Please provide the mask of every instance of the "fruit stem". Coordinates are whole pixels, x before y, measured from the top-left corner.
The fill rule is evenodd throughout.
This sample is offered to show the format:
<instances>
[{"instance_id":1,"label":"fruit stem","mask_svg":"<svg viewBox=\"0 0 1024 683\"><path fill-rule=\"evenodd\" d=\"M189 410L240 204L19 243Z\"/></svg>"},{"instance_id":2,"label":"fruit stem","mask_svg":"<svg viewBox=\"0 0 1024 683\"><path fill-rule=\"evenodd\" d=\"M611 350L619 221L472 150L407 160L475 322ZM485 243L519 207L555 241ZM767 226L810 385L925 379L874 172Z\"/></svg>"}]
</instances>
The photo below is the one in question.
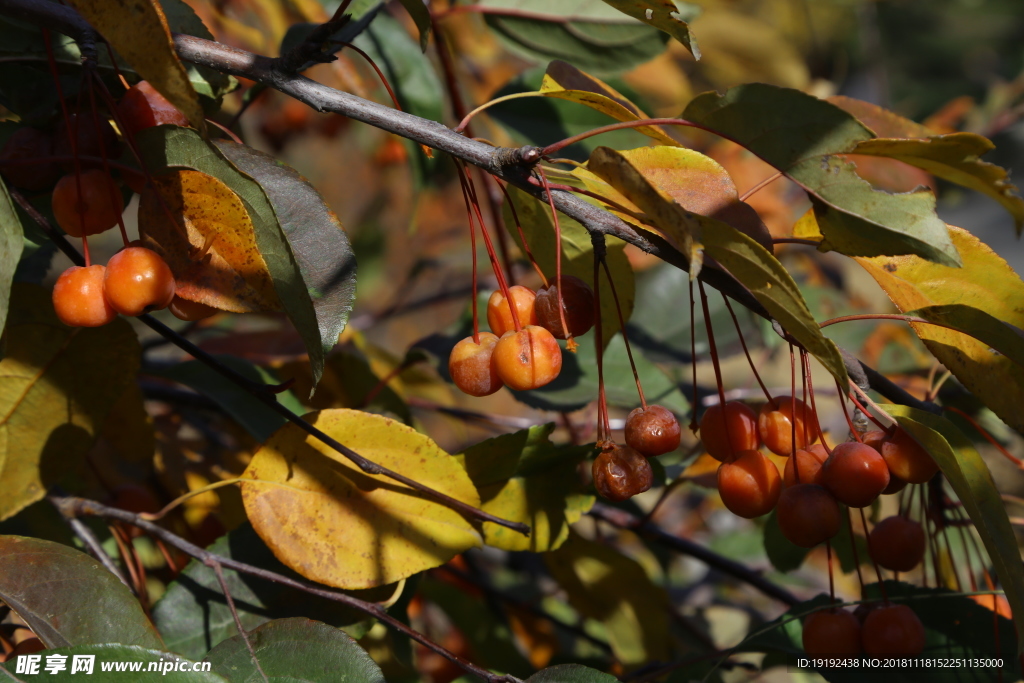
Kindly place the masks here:
<instances>
[{"instance_id":1,"label":"fruit stem","mask_svg":"<svg viewBox=\"0 0 1024 683\"><path fill-rule=\"evenodd\" d=\"M796 446L796 393L795 388L796 384L795 380L796 366L794 345L790 342L789 349L791 368L791 391L790 395L791 411L790 415L791 433L791 445L790 456L795 458Z\"/></svg>"},{"instance_id":2,"label":"fruit stem","mask_svg":"<svg viewBox=\"0 0 1024 683\"><path fill-rule=\"evenodd\" d=\"M622 129L666 125L675 125L696 128L710 132L726 139L730 138L710 128L680 118L655 118L623 122L602 126L564 139L547 146L541 152L541 156L547 157L562 149L585 139L608 132Z\"/></svg>"},{"instance_id":3,"label":"fruit stem","mask_svg":"<svg viewBox=\"0 0 1024 683\"><path fill-rule=\"evenodd\" d=\"M754 363L753 363L736 315L725 293L721 292L722 297L733 321L743 350L747 360L756 380L764 393L769 404L776 408L778 407L759 374Z\"/></svg>"},{"instance_id":4,"label":"fruit stem","mask_svg":"<svg viewBox=\"0 0 1024 683\"><path fill-rule=\"evenodd\" d=\"M890 420L892 425L898 424L896 420L890 416L876 403L854 382L850 380L849 385L854 388L855 392L864 400L865 404L871 407L881 416L883 415ZM850 397L861 411L862 410L881 430L888 432L889 428L884 425L870 413L867 412L863 405L860 404L854 396L850 393Z\"/></svg>"},{"instance_id":5,"label":"fruit stem","mask_svg":"<svg viewBox=\"0 0 1024 683\"><path fill-rule=\"evenodd\" d=\"M697 412L698 402L697 364L695 346L695 299L693 293L693 280L688 278L689 307L690 317L691 364L692 370L692 402L691 419L689 427L694 436L696 436L699 428L699 424L696 417Z\"/></svg>"},{"instance_id":6,"label":"fruit stem","mask_svg":"<svg viewBox=\"0 0 1024 683\"><path fill-rule=\"evenodd\" d=\"M707 299L703 281L698 279L698 285L703 315L709 343L709 348L714 370L721 409L722 428L725 434L730 454L735 455L735 451L733 447L726 412L726 402L719 361Z\"/></svg>"},{"instance_id":7,"label":"fruit stem","mask_svg":"<svg viewBox=\"0 0 1024 683\"><path fill-rule=\"evenodd\" d=\"M601 258L601 263L609 283L614 300L617 314L628 357L637 388L642 409L646 411L647 405L639 376L634 360L618 296L610 271L605 258ZM596 282L595 286L600 286Z\"/></svg>"},{"instance_id":8,"label":"fruit stem","mask_svg":"<svg viewBox=\"0 0 1024 683\"><path fill-rule=\"evenodd\" d=\"M742 194L738 199L740 202L744 202L751 196L784 175L782 171L777 171L777 172L766 178L755 185Z\"/></svg>"},{"instance_id":9,"label":"fruit stem","mask_svg":"<svg viewBox=\"0 0 1024 683\"><path fill-rule=\"evenodd\" d=\"M514 220L523 249L529 260L532 266L540 278L544 288L547 288L549 284L547 279L532 253L524 234L518 214L510 195L503 183L495 179L495 183L499 187L503 194Z\"/></svg>"},{"instance_id":10,"label":"fruit stem","mask_svg":"<svg viewBox=\"0 0 1024 683\"><path fill-rule=\"evenodd\" d=\"M876 575L880 591L884 602L888 603L888 599L879 566L873 555L869 552ZM868 535L868 527L863 507L858 509L865 535ZM853 538L852 527L851 528L851 538Z\"/></svg>"},{"instance_id":11,"label":"fruit stem","mask_svg":"<svg viewBox=\"0 0 1024 683\"><path fill-rule=\"evenodd\" d=\"M604 235L593 231L591 238L593 249L593 280L595 284L594 290L595 344L599 388L598 407L598 445L610 438L611 430L607 412L606 395L603 374L603 334L601 310L599 281L600 277L600 265L606 250Z\"/></svg>"},{"instance_id":12,"label":"fruit stem","mask_svg":"<svg viewBox=\"0 0 1024 683\"><path fill-rule=\"evenodd\" d=\"M813 385L812 375L810 369L810 364L809 359L806 365L806 378L808 389L808 394L810 399L812 412L814 417L815 426L820 440L827 453L831 455L832 450L826 442L816 408L815 395ZM806 357L806 351L802 350L802 354Z\"/></svg>"},{"instance_id":13,"label":"fruit stem","mask_svg":"<svg viewBox=\"0 0 1024 683\"><path fill-rule=\"evenodd\" d=\"M1024 468L1024 462L1011 454L986 430L968 414L961 410L952 406L943 406L943 409L953 412L960 416L970 423L983 437L999 450L999 452L1012 462L1019 468Z\"/></svg>"},{"instance_id":14,"label":"fruit stem","mask_svg":"<svg viewBox=\"0 0 1024 683\"><path fill-rule=\"evenodd\" d=\"M833 555L830 539L826 539L825 544L827 557L827 561L829 581L829 590L831 602L834 604L836 603L834 583L834 578Z\"/></svg>"},{"instance_id":15,"label":"fruit stem","mask_svg":"<svg viewBox=\"0 0 1024 683\"><path fill-rule=\"evenodd\" d=\"M565 306L562 294L562 286L561 265L562 247L560 225L557 211L554 205L552 192L545 173L539 164L536 168L542 181L549 206L551 210L554 227L556 244L555 252L556 266L555 282L559 315L563 333L567 341L567 349L574 352L577 345L568 329L565 317ZM604 264L604 255L599 259ZM595 279L595 287L599 286ZM609 283L612 280L609 274ZM614 295L614 287L612 290Z\"/></svg>"},{"instance_id":16,"label":"fruit stem","mask_svg":"<svg viewBox=\"0 0 1024 683\"><path fill-rule=\"evenodd\" d=\"M91 267L91 255L88 243L88 238L84 233L82 236L83 252L85 264L85 267Z\"/></svg>"},{"instance_id":17,"label":"fruit stem","mask_svg":"<svg viewBox=\"0 0 1024 683\"><path fill-rule=\"evenodd\" d=\"M928 484L922 484L920 500L921 518L922 523L928 543L928 548L931 552L932 558L932 566L934 574L936 587L942 587L943 583L939 561L939 555L935 543L935 539L929 527L933 520L929 514L928 488Z\"/></svg>"},{"instance_id":18,"label":"fruit stem","mask_svg":"<svg viewBox=\"0 0 1024 683\"><path fill-rule=\"evenodd\" d=\"M112 176L108 160L108 156L100 124L94 89L92 83L94 76L91 70L86 70L91 111L93 116L94 130L99 145L104 171L108 176ZM129 245L129 241L122 214L118 212L117 221L125 248ZM115 184L111 183L108 188L114 205L118 203L118 189Z\"/></svg>"},{"instance_id":19,"label":"fruit stem","mask_svg":"<svg viewBox=\"0 0 1024 683\"><path fill-rule=\"evenodd\" d=\"M475 344L480 345L478 306L478 272L476 240L473 214L470 205L468 193L465 178L458 164L455 164L459 172L460 183L468 216L471 241L472 275L472 296L473 338Z\"/></svg>"},{"instance_id":20,"label":"fruit stem","mask_svg":"<svg viewBox=\"0 0 1024 683\"><path fill-rule=\"evenodd\" d=\"M859 557L859 553L856 544L856 538L854 534L851 509L847 507L845 515L849 532L852 552L860 589L862 599L864 595L864 581L861 568L861 563Z\"/></svg>"}]
</instances>

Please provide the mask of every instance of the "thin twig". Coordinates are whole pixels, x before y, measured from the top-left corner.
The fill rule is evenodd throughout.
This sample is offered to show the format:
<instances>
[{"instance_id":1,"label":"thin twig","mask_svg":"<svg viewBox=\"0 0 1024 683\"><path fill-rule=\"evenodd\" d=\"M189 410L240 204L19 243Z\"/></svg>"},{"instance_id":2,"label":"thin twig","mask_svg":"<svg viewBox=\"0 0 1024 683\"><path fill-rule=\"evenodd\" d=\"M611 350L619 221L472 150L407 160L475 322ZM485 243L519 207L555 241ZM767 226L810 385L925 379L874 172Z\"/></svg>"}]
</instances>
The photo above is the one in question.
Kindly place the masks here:
<instances>
[{"instance_id":1,"label":"thin twig","mask_svg":"<svg viewBox=\"0 0 1024 683\"><path fill-rule=\"evenodd\" d=\"M64 516L60 505L53 503L71 529L75 536L81 540L88 551L95 558L109 571L134 593L134 589L110 556L104 550L101 543L90 528L77 518Z\"/></svg>"},{"instance_id":2,"label":"thin twig","mask_svg":"<svg viewBox=\"0 0 1024 683\"><path fill-rule=\"evenodd\" d=\"M229 609L235 622L238 631L250 654L252 660L258 672L259 672L265 683L269 683L269 680L261 665L238 613L228 585L224 576L221 563L211 558L206 558L203 563L213 570L217 578Z\"/></svg>"}]
</instances>

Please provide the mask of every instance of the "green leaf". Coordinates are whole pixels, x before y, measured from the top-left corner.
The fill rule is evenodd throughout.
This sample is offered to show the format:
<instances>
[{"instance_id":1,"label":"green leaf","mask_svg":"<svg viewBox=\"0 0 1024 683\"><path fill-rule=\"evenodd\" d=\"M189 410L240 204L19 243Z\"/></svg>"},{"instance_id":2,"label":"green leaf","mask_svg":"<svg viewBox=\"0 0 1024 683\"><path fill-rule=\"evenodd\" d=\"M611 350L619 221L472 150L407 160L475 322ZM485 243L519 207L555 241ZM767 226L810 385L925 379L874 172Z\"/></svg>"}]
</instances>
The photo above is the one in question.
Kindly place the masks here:
<instances>
[{"instance_id":1,"label":"green leaf","mask_svg":"<svg viewBox=\"0 0 1024 683\"><path fill-rule=\"evenodd\" d=\"M615 656L627 667L635 667L654 660L666 661L670 658L668 613L665 608L668 599L663 589L653 584L640 564L607 545L587 540L576 534L572 535L558 550L545 554L545 562L550 573L566 592L570 603L582 616L598 620L604 625Z\"/></svg>"},{"instance_id":2,"label":"green leaf","mask_svg":"<svg viewBox=\"0 0 1024 683\"><path fill-rule=\"evenodd\" d=\"M578 664L562 664L544 669L527 679L525 683L615 683L619 680L612 675Z\"/></svg>"},{"instance_id":3,"label":"green leaf","mask_svg":"<svg viewBox=\"0 0 1024 683\"><path fill-rule=\"evenodd\" d=\"M181 33L208 40L216 39L191 7L183 0L159 0L171 33ZM198 94L219 102L224 95L235 90L238 86L237 80L211 68L190 63L183 63L190 81Z\"/></svg>"},{"instance_id":4,"label":"green leaf","mask_svg":"<svg viewBox=\"0 0 1024 683\"><path fill-rule=\"evenodd\" d=\"M288 681L299 683L335 683L340 680L364 683L386 683L381 670L365 651L346 633L323 623L299 617L271 621L248 633L249 640L263 673L271 680ZM242 637L238 635L214 648L203 660L213 663L213 672L237 683L263 680Z\"/></svg>"},{"instance_id":5,"label":"green leaf","mask_svg":"<svg viewBox=\"0 0 1024 683\"><path fill-rule=\"evenodd\" d=\"M335 213L329 208L315 188L293 169L263 152L228 141L217 141L216 146L237 168L258 182L270 201L296 261L315 314L318 335L308 328L299 328L306 345L319 343L324 356L333 348L346 325L354 302L356 286L356 260L346 233Z\"/></svg>"},{"instance_id":6,"label":"green leaf","mask_svg":"<svg viewBox=\"0 0 1024 683\"><path fill-rule=\"evenodd\" d=\"M226 679L214 673L193 668L206 666L201 663L185 659L166 652L128 644L107 643L49 650L44 652L40 665L40 673L46 676L45 680L60 683L74 683L83 680L83 675L89 675L84 679L93 683L117 683L127 680L137 683L226 683ZM65 670L55 674L45 673L46 657L52 655L64 655ZM82 670L71 672L75 655L95 656L91 675ZM11 672L16 671L16 662L12 660L0 666ZM25 680L8 673L12 681ZM103 669L104 665L110 666L110 671Z\"/></svg>"},{"instance_id":7,"label":"green leaf","mask_svg":"<svg viewBox=\"0 0 1024 683\"><path fill-rule=\"evenodd\" d=\"M0 363L0 479L3 483L3 494L0 498L0 520L8 518L35 501L41 500L50 486L59 483L69 490L81 490L79 470L110 412L138 371L140 349L136 334L124 319L98 328L69 328L58 320L53 310L51 293L33 285L17 283L13 286L6 333L6 355Z\"/></svg>"},{"instance_id":8,"label":"green leaf","mask_svg":"<svg viewBox=\"0 0 1024 683\"><path fill-rule=\"evenodd\" d=\"M862 142L873 138L874 134L850 114L835 105L796 90L761 84L748 84L732 88L724 96L711 92L700 95L688 105L682 116L742 145L795 181L811 195L817 220L825 240L821 246L854 256L915 254L932 261L957 266L961 261L944 224L935 214L935 199L930 190L922 189L910 193L892 194L874 189L856 174L855 166L837 155L849 154Z\"/></svg>"},{"instance_id":9,"label":"green leaf","mask_svg":"<svg viewBox=\"0 0 1024 683\"><path fill-rule=\"evenodd\" d=\"M987 467L970 440L951 422L940 416L900 405L883 405L884 409L933 457L961 501L985 546L1013 612L1018 634L1018 651L1024 651L1024 566L1021 562L1015 535L998 491Z\"/></svg>"},{"instance_id":10,"label":"green leaf","mask_svg":"<svg viewBox=\"0 0 1024 683\"><path fill-rule=\"evenodd\" d=\"M668 37L652 27L626 17L599 0L584 0L573 4L568 16L565 8L544 0L485 0L481 4L489 10L484 16L486 22L514 52L532 61L563 60L588 71L605 75L625 72L656 57L665 50Z\"/></svg>"},{"instance_id":11,"label":"green leaf","mask_svg":"<svg viewBox=\"0 0 1024 683\"><path fill-rule=\"evenodd\" d=\"M690 34L688 24L700 14L701 10L698 5L678 0L603 0L608 4L620 11L663 31L675 38L690 50L696 60L700 60L701 54L695 38Z\"/></svg>"},{"instance_id":12,"label":"green leaf","mask_svg":"<svg viewBox=\"0 0 1024 683\"><path fill-rule=\"evenodd\" d=\"M17 536L0 536L0 599L22 618L33 632L50 648L114 642L162 650L163 643L134 596L118 579L93 558L68 546L44 540Z\"/></svg>"},{"instance_id":13,"label":"green leaf","mask_svg":"<svg viewBox=\"0 0 1024 683\"><path fill-rule=\"evenodd\" d=\"M161 368L147 368L145 373L173 380L211 398L220 406L256 439L262 442L286 423L286 419L244 389L200 361L192 360ZM254 365L248 361L234 356L218 355L217 360L258 385L279 383L279 379L269 371ZM277 401L299 415L307 411L290 390L276 394Z\"/></svg>"},{"instance_id":14,"label":"green leaf","mask_svg":"<svg viewBox=\"0 0 1024 683\"><path fill-rule=\"evenodd\" d=\"M914 316L951 327L986 344L993 350L999 352L1018 365L1024 366L1024 330L1004 322L984 311L965 304L950 304L924 307L907 313L908 316Z\"/></svg>"},{"instance_id":15,"label":"green leaf","mask_svg":"<svg viewBox=\"0 0 1024 683\"><path fill-rule=\"evenodd\" d=\"M24 237L21 223L4 183L0 179L0 335L3 332L9 309L11 292L11 284L21 256L24 245Z\"/></svg>"},{"instance_id":16,"label":"green leaf","mask_svg":"<svg viewBox=\"0 0 1024 683\"><path fill-rule=\"evenodd\" d=\"M1000 203L1013 217L1018 238L1024 227L1024 201L1015 192L1017 188L1010 182L1007 171L999 166L982 161L978 158L995 147L991 141L977 134L960 132L921 139L892 139L878 138L859 142L851 153L896 159L925 170L939 177L985 194Z\"/></svg>"},{"instance_id":17,"label":"green leaf","mask_svg":"<svg viewBox=\"0 0 1024 683\"><path fill-rule=\"evenodd\" d=\"M409 13L416 25L419 31L421 51L425 53L428 45L431 28L431 20L430 13L425 4L420 0L400 0L402 5Z\"/></svg>"},{"instance_id":18,"label":"green leaf","mask_svg":"<svg viewBox=\"0 0 1024 683\"><path fill-rule=\"evenodd\" d=\"M789 541L782 533L774 509L769 515L764 526L763 539L765 551L773 567L780 572L789 572L798 569L803 563L811 549L797 546Z\"/></svg>"},{"instance_id":19,"label":"green leaf","mask_svg":"<svg viewBox=\"0 0 1024 683\"><path fill-rule=\"evenodd\" d=\"M153 607L152 618L168 649L194 659L200 658L212 648L238 633L215 572L200 561L192 560ZM353 625L368 619L364 614L327 600L309 601L306 593L225 568L223 573L244 627L250 630L272 619L301 616L330 624L337 627ZM247 522L219 539L208 548L210 552L297 579L301 577L280 563ZM390 587L352 593L370 601L387 600L395 590Z\"/></svg>"},{"instance_id":20,"label":"green leaf","mask_svg":"<svg viewBox=\"0 0 1024 683\"><path fill-rule=\"evenodd\" d=\"M558 548L569 536L569 525L579 520L593 505L595 498L582 486L576 471L577 464L593 452L592 446L557 447L548 440L555 424L549 423L483 441L457 455L481 495L482 509L501 518L528 523L532 531L528 538L504 527L487 522L483 522L484 544L511 551L524 550L542 552Z\"/></svg>"},{"instance_id":21,"label":"green leaf","mask_svg":"<svg viewBox=\"0 0 1024 683\"><path fill-rule=\"evenodd\" d=\"M324 344L329 340L321 340L317 316L309 289L316 284L304 282L302 267L288 240L288 235L279 221L272 203L258 181L237 169L225 156L223 150L228 144L210 146L193 129L170 126L158 126L139 132L138 142L143 159L150 171L155 174L167 167L188 168L213 176L227 185L241 200L252 222L257 246L273 279L274 288L289 317L302 337L308 351L315 384L322 374L324 359ZM310 272L317 272L317 268L307 266Z\"/></svg>"}]
</instances>

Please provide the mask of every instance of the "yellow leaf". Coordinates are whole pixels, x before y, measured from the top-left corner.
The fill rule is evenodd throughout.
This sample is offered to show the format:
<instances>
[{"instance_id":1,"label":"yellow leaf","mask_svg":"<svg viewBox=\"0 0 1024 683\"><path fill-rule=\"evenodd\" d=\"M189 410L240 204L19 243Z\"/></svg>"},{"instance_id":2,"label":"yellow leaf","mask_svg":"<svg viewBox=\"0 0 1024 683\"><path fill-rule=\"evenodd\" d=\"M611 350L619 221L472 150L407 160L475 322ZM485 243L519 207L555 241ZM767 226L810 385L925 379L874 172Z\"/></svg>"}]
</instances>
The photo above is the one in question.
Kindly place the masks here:
<instances>
[{"instance_id":1,"label":"yellow leaf","mask_svg":"<svg viewBox=\"0 0 1024 683\"><path fill-rule=\"evenodd\" d=\"M282 310L266 263L257 248L252 222L242 201L227 185L215 177L192 170L175 170L154 178L154 183L146 188L141 197L139 211L139 231L146 245L161 253L175 275L178 296L223 310L237 312L261 312Z\"/></svg>"},{"instance_id":2,"label":"yellow leaf","mask_svg":"<svg viewBox=\"0 0 1024 683\"><path fill-rule=\"evenodd\" d=\"M307 578L341 588L368 588L387 584L440 565L465 550L481 545L480 535L459 513L383 476L366 475L347 459L290 423L276 432L253 457L244 477L287 484L288 488L255 483L242 484L243 502L252 525L279 560ZM306 415L306 419L332 437L371 460L478 508L480 498L464 469L429 438L393 420L381 416L348 409L332 409Z\"/></svg>"},{"instance_id":3,"label":"yellow leaf","mask_svg":"<svg viewBox=\"0 0 1024 683\"><path fill-rule=\"evenodd\" d=\"M69 328L60 323L53 312L50 293L32 285L16 284L12 289L11 308L6 330L7 352L0 364L0 480L4 494L0 498L0 520L6 519L44 496L47 487L75 474L111 409L122 395L138 370L140 350L136 336L128 322L120 320L99 328Z\"/></svg>"},{"instance_id":4,"label":"yellow leaf","mask_svg":"<svg viewBox=\"0 0 1024 683\"><path fill-rule=\"evenodd\" d=\"M1016 327L1024 327L1024 282L1003 259L977 238L965 230L950 225L951 240L964 259L961 268L948 267L913 256L857 258L858 262L871 274L898 308L904 312L935 305L960 304L974 307ZM913 324L914 329L934 356L954 374L961 383L1008 424L1018 430L1024 430L1024 414L1019 407L1024 404L1024 370L1002 354L993 353L989 346L962 333L932 325Z\"/></svg>"},{"instance_id":5,"label":"yellow leaf","mask_svg":"<svg viewBox=\"0 0 1024 683\"><path fill-rule=\"evenodd\" d=\"M197 95L175 50L167 20L159 3L155 0L70 0L70 4L86 19L133 68L138 74L186 115L191 125L205 135L206 127L204 114Z\"/></svg>"},{"instance_id":6,"label":"yellow leaf","mask_svg":"<svg viewBox=\"0 0 1024 683\"><path fill-rule=\"evenodd\" d=\"M585 105L618 121L623 122L642 120L650 117L617 91L598 79L583 72L563 61L555 60L550 63L547 69L539 92L548 97L558 98ZM664 145L677 146L681 144L657 126L644 126L635 129L639 132L649 136Z\"/></svg>"}]
</instances>

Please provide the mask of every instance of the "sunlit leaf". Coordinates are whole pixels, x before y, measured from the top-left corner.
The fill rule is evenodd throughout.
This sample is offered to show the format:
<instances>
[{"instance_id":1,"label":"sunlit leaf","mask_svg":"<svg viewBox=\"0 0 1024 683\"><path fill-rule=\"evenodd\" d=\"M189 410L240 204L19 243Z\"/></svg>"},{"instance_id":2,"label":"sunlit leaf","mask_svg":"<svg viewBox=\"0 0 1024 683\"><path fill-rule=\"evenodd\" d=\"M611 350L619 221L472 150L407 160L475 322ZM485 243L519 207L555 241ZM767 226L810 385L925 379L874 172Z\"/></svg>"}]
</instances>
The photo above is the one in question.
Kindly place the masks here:
<instances>
[{"instance_id":1,"label":"sunlit leaf","mask_svg":"<svg viewBox=\"0 0 1024 683\"><path fill-rule=\"evenodd\" d=\"M698 5L678 0L603 0L608 4L620 11L661 30L675 38L690 50L696 60L700 59L701 53L696 40L689 32L688 23L697 17L701 10Z\"/></svg>"},{"instance_id":2,"label":"sunlit leaf","mask_svg":"<svg viewBox=\"0 0 1024 683\"><path fill-rule=\"evenodd\" d=\"M340 630L323 623L300 617L273 620L249 632L248 639L259 665L258 670L244 639L239 635L221 643L208 654L204 660L213 663L213 672L237 683L265 680L259 671L271 680L285 680L297 683L334 683L338 681L356 681L368 683L384 683L385 679L380 668L350 636Z\"/></svg>"},{"instance_id":3,"label":"sunlit leaf","mask_svg":"<svg viewBox=\"0 0 1024 683\"><path fill-rule=\"evenodd\" d=\"M875 104L846 96L839 95L828 97L827 101L849 113L857 119L877 136L883 138L927 138L933 136L934 132L922 125Z\"/></svg>"},{"instance_id":4,"label":"sunlit leaf","mask_svg":"<svg viewBox=\"0 0 1024 683\"><path fill-rule=\"evenodd\" d=\"M105 683L130 678L135 683L228 683L228 679L214 673L201 670L204 665L161 650L154 647L149 649L135 645L115 643L107 643L55 649L46 651L40 664L40 673L44 673L46 680L58 683L76 683L88 675L84 670L72 671L75 655L94 657L91 675L85 679ZM45 673L46 659L51 654L65 657L63 670L55 674ZM122 669L113 669L108 673L102 672L101 663L126 667ZM10 660L1 666L9 672L17 670L15 660ZM10 672L11 680L25 680L14 677Z\"/></svg>"},{"instance_id":5,"label":"sunlit leaf","mask_svg":"<svg viewBox=\"0 0 1024 683\"><path fill-rule=\"evenodd\" d=\"M668 661L669 655L668 613L665 609L667 597L661 588L653 584L639 563L605 544L587 540L572 533L569 538L558 550L545 554L545 561L550 573L566 592L570 603L580 614L603 623L616 658L629 668L654 660Z\"/></svg>"},{"instance_id":6,"label":"sunlit leaf","mask_svg":"<svg viewBox=\"0 0 1024 683\"><path fill-rule=\"evenodd\" d=\"M553 281L555 274L555 243L554 229L549 206L517 188L507 187L513 202L529 247L549 281ZM594 280L593 248L589 233L577 222L560 213L559 219L562 241L562 274L578 277L592 287ZM624 243L613 239L607 241L606 260L615 285L624 321L628 321L634 304L634 279L632 269L624 253ZM600 280L601 314L603 337L606 345L620 328L613 295L607 279L602 272ZM513 239L522 247L513 214L507 206L502 206L505 225Z\"/></svg>"},{"instance_id":7,"label":"sunlit leaf","mask_svg":"<svg viewBox=\"0 0 1024 683\"><path fill-rule=\"evenodd\" d=\"M192 169L216 178L226 185L241 201L252 224L252 238L272 280L276 297L302 337L307 349L314 378L318 382L323 366L323 346L334 340L320 338L318 319L310 289L315 289L319 283L306 283L303 278L303 272L320 273L322 269L314 264L319 262L311 255L294 253L284 229L276 214L274 206L259 183L229 162L220 150L228 144L207 145L193 130L169 126L157 126L139 133L139 143L144 160L151 172L156 173L169 166ZM335 234L328 239L333 254L339 253L340 238ZM337 293L343 298L345 286L339 286ZM327 320L325 329L337 323ZM331 306L325 306L326 312L332 310ZM350 268L345 273L351 277Z\"/></svg>"},{"instance_id":8,"label":"sunlit leaf","mask_svg":"<svg viewBox=\"0 0 1024 683\"><path fill-rule=\"evenodd\" d=\"M565 100L587 106L618 121L624 122L651 118L634 104L610 86L563 61L555 60L548 65L539 92L546 96ZM635 129L664 145L678 146L681 144L657 126L643 126Z\"/></svg>"},{"instance_id":9,"label":"sunlit leaf","mask_svg":"<svg viewBox=\"0 0 1024 683\"><path fill-rule=\"evenodd\" d=\"M860 142L873 138L874 134L852 116L835 105L798 91L761 84L747 84L730 89L725 95L706 93L695 98L682 114L683 118L702 125L739 143L794 180L811 195L819 225L825 238L825 247L850 255L865 256L911 254L949 265L959 265L959 258L943 223L935 214L935 197L929 190L892 195L875 189L856 174L854 165L837 156L850 153Z\"/></svg>"},{"instance_id":10,"label":"sunlit leaf","mask_svg":"<svg viewBox=\"0 0 1024 683\"><path fill-rule=\"evenodd\" d=\"M992 350L1001 354L1019 366L1024 366L1024 330L1003 322L986 312L968 305L950 304L951 305L931 306L908 312L908 315L922 318L952 327L971 337L989 346Z\"/></svg>"},{"instance_id":11,"label":"sunlit leaf","mask_svg":"<svg viewBox=\"0 0 1024 683\"><path fill-rule=\"evenodd\" d=\"M55 648L112 642L157 649L163 649L162 641L129 589L95 559L73 548L46 540L16 536L0 536L0 597L48 647Z\"/></svg>"},{"instance_id":12,"label":"sunlit leaf","mask_svg":"<svg viewBox=\"0 0 1024 683\"><path fill-rule=\"evenodd\" d=\"M1024 328L1024 313L1018 303L1024 300L1024 282L1003 259L982 242L965 230L951 226L950 234L964 261L963 268L950 268L911 256L857 260L883 288L898 308L905 313L926 307L956 305L969 306L1017 328ZM1024 402L1024 369L1004 355L992 353L989 345L961 333L932 325L911 324L928 348L957 378L960 382L1004 421L1018 430L1024 430L1024 415L1019 408Z\"/></svg>"},{"instance_id":13,"label":"sunlit leaf","mask_svg":"<svg viewBox=\"0 0 1024 683\"><path fill-rule=\"evenodd\" d=\"M489 9L484 17L489 27L496 32L513 51L530 60L545 62L554 59L567 61L582 69L602 74L621 73L652 59L665 50L667 36L656 29L634 20L613 9L600 0L577 0L570 9L553 4L545 0L485 0L480 4Z\"/></svg>"},{"instance_id":14,"label":"sunlit leaf","mask_svg":"<svg viewBox=\"0 0 1024 683\"><path fill-rule=\"evenodd\" d=\"M205 133L205 116L189 77L175 50L168 23L160 4L154 0L71 0L71 4L110 44L135 70L138 74L186 115L191 125Z\"/></svg>"},{"instance_id":15,"label":"sunlit leaf","mask_svg":"<svg viewBox=\"0 0 1024 683\"><path fill-rule=\"evenodd\" d=\"M480 493L483 509L501 518L528 523L532 531L528 538L507 528L485 521L483 527L485 544L507 550L526 550L541 552L558 548L568 537L570 524L575 523L594 504L594 498L581 484L575 466L593 450L590 446L567 447L553 445L549 439L555 424L549 423L483 441L467 449L456 457L462 461L472 481Z\"/></svg>"},{"instance_id":16,"label":"sunlit leaf","mask_svg":"<svg viewBox=\"0 0 1024 683\"><path fill-rule=\"evenodd\" d=\"M951 422L940 416L899 405L883 405L884 409L933 457L962 503L985 546L1014 615L1018 633L1018 648L1024 648L1024 566L1021 562L1016 538L1004 505L987 466L969 439Z\"/></svg>"},{"instance_id":17,"label":"sunlit leaf","mask_svg":"<svg viewBox=\"0 0 1024 683\"><path fill-rule=\"evenodd\" d=\"M22 226L3 181L0 179L0 333L2 333L8 313L11 293L11 284L21 256L24 245L24 239Z\"/></svg>"},{"instance_id":18,"label":"sunlit leaf","mask_svg":"<svg viewBox=\"0 0 1024 683\"><path fill-rule=\"evenodd\" d=\"M869 155L898 160L925 170L936 176L982 193L996 200L1010 213L1014 220L1018 236L1024 227L1024 201L1015 193L1017 188L1010 182L1007 171L999 166L982 161L978 158L995 147L986 137L971 133L952 133L923 139L894 139L878 138L859 142L851 153L858 155Z\"/></svg>"},{"instance_id":19,"label":"sunlit leaf","mask_svg":"<svg viewBox=\"0 0 1024 683\"><path fill-rule=\"evenodd\" d=\"M356 260L345 231L336 215L326 204L316 189L293 169L270 156L252 148L225 141L217 141L218 148L235 166L258 182L272 204L278 221L290 247L315 314L315 321L292 319L309 349L318 343L324 355L333 348L346 324L354 302L356 285ZM305 306L295 309L306 312Z\"/></svg>"},{"instance_id":20,"label":"sunlit leaf","mask_svg":"<svg viewBox=\"0 0 1024 683\"><path fill-rule=\"evenodd\" d=\"M0 362L0 480L5 494L0 497L0 520L8 518L44 496L46 489L55 483L73 479L112 407L123 393L138 369L140 352L137 336L123 319L99 328L69 328L60 323L53 311L50 293L32 285L14 284L6 333L6 355Z\"/></svg>"},{"instance_id":21,"label":"sunlit leaf","mask_svg":"<svg viewBox=\"0 0 1024 683\"><path fill-rule=\"evenodd\" d=\"M441 564L462 551L480 544L482 539L465 518L445 506L383 476L363 474L352 462L290 423L276 432L254 456L244 477L286 484L289 488L253 483L242 484L243 498L251 523L279 560L307 578L341 588L367 588L387 584ZM371 460L474 506L479 506L479 496L459 462L425 436L389 418L347 409L332 409L306 415L306 419L333 438Z\"/></svg>"}]
</instances>

